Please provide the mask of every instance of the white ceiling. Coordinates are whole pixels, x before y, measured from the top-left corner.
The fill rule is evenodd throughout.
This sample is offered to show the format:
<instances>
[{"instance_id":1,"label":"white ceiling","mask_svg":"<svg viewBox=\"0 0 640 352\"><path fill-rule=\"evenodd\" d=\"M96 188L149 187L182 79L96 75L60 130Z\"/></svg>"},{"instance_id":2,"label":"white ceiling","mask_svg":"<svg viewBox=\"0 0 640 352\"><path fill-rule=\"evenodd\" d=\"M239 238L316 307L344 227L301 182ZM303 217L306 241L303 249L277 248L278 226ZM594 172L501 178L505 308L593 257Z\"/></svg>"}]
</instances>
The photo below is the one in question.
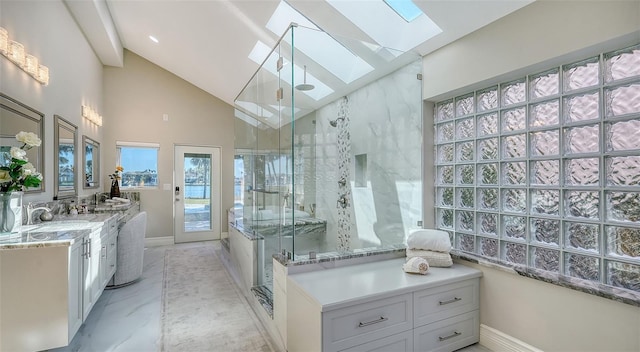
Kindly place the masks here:
<instances>
[{"instance_id":1,"label":"white ceiling","mask_svg":"<svg viewBox=\"0 0 640 352\"><path fill-rule=\"evenodd\" d=\"M98 0L89 1L65 0L68 7L104 65L122 66L122 48L126 48L226 102L231 104L258 68L258 64L247 57L259 39L270 47L275 46L281 34L276 35L265 27L280 0ZM534 1L529 0L413 0L443 31L412 50L419 54L425 55L506 15ZM288 0L287 2L323 30L333 35L374 43L376 42L323 0ZM343 0L357 2L364 13L376 0ZM149 35L155 36L160 43L151 42Z\"/></svg>"}]
</instances>

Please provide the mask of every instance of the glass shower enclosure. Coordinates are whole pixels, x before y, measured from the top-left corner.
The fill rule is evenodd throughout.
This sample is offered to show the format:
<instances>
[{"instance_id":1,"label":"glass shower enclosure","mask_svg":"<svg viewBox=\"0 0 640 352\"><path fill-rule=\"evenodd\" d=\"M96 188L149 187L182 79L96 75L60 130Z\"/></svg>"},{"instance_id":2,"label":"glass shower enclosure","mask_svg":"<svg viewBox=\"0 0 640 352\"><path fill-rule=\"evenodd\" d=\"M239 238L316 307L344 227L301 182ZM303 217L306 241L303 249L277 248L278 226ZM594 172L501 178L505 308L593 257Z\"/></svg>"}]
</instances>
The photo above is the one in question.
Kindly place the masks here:
<instances>
[{"instance_id":1,"label":"glass shower enclosure","mask_svg":"<svg viewBox=\"0 0 640 352\"><path fill-rule=\"evenodd\" d=\"M337 256L353 253L402 248L409 230L420 227L422 219L422 140L421 61L416 53L402 52L361 41L335 36L319 30L292 24L274 48L263 47L260 67L235 100L235 226L258 238L258 285L270 291L272 287L272 257L276 254L289 261L307 260L314 257Z\"/></svg>"}]
</instances>

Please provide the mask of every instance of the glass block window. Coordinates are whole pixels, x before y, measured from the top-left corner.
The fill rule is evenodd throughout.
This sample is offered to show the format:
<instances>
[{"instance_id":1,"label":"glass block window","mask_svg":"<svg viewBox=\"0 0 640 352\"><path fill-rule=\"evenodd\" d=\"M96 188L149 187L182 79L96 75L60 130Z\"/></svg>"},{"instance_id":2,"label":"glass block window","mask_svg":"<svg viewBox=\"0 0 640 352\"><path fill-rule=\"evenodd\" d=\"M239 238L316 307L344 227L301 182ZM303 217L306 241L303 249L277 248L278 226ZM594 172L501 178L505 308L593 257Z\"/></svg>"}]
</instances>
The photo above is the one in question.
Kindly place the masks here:
<instances>
[{"instance_id":1,"label":"glass block window","mask_svg":"<svg viewBox=\"0 0 640 352\"><path fill-rule=\"evenodd\" d=\"M438 228L450 232L456 249L511 265L519 265L640 292L640 44L570 63L455 97L436 104L435 112L436 190L436 223Z\"/></svg>"}]
</instances>

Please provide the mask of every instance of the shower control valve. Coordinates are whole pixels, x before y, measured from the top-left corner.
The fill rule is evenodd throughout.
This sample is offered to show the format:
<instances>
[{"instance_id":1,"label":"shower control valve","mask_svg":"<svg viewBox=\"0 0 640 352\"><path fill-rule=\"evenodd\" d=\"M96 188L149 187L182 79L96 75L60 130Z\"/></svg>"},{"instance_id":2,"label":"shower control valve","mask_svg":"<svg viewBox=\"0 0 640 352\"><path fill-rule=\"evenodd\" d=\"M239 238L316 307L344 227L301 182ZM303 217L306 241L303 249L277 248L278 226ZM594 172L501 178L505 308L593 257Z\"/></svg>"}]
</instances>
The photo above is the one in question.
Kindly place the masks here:
<instances>
[{"instance_id":1,"label":"shower control valve","mask_svg":"<svg viewBox=\"0 0 640 352\"><path fill-rule=\"evenodd\" d=\"M337 201L337 207L342 207L343 209L347 207L348 205L348 200L346 196L347 195L342 195Z\"/></svg>"}]
</instances>

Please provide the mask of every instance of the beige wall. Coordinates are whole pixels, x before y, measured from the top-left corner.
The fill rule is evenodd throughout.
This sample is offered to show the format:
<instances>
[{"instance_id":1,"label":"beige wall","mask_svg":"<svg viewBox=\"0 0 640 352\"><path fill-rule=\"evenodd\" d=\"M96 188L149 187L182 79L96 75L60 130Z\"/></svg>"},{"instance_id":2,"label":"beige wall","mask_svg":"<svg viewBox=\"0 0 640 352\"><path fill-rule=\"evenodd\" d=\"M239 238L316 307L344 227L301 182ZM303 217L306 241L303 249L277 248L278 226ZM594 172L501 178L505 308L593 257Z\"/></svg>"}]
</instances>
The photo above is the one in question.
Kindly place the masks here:
<instances>
[{"instance_id":1,"label":"beige wall","mask_svg":"<svg viewBox=\"0 0 640 352\"><path fill-rule=\"evenodd\" d=\"M221 147L222 232L228 231L225 210L233 206L233 190L234 122L233 107L141 57L129 51L125 51L123 68L104 67L104 140L101 144L104 170L102 181L106 192L109 188L109 179L107 175L112 172L116 165L115 141L159 143L158 189L141 190L141 209L148 212L147 237L173 236L173 191L163 189L163 184L170 184L173 189L173 179L174 145L197 145ZM163 114L168 114L168 121L163 121Z\"/></svg>"},{"instance_id":2,"label":"beige wall","mask_svg":"<svg viewBox=\"0 0 640 352\"><path fill-rule=\"evenodd\" d=\"M589 1L539 0L523 8L424 57L423 62L423 98L429 100L438 100L444 95L466 92L470 89L459 90L464 87L483 88L490 84L497 83L506 77L517 78L526 73L532 73L541 62L540 69L545 69L556 63L566 62L564 56L580 59L601 51L618 48L625 43L631 44L640 40L640 0L615 1Z\"/></svg>"},{"instance_id":3,"label":"beige wall","mask_svg":"<svg viewBox=\"0 0 640 352\"><path fill-rule=\"evenodd\" d=\"M37 170L44 173L45 192L25 195L23 202L51 201L53 197L53 115L57 114L79 127L77 142L80 146L83 134L101 143L103 130L81 118L81 105L85 104L104 114L102 103L102 65L89 45L62 1L53 0L49 1L0 1L0 26L7 29L10 38L23 44L27 52L39 58L41 64L50 67L50 83L46 86L41 85L3 56L0 56L0 92L5 94L45 114L45 133L44 140L45 170ZM84 190L80 184L79 195L91 195L95 190ZM76 163L81 162L81 155L77 155Z\"/></svg>"},{"instance_id":4,"label":"beige wall","mask_svg":"<svg viewBox=\"0 0 640 352\"><path fill-rule=\"evenodd\" d=\"M463 38L425 57L423 61L424 76L423 93L425 100L435 101L547 68L555 65L631 44L640 42L640 1L538 1ZM514 274L464 262L483 271L484 275L481 281L481 323L496 329L546 351L640 351L640 308L519 276ZM425 213L433 214L433 195L425 195ZM433 146L430 138L425 138L426 154L432 155ZM432 114L425 117L425 132L433 122ZM433 160L425 166L425 173L433 173ZM432 221L425 224L432 227Z\"/></svg>"},{"instance_id":5,"label":"beige wall","mask_svg":"<svg viewBox=\"0 0 640 352\"><path fill-rule=\"evenodd\" d=\"M544 351L603 351L611 352L628 351L640 351L640 308L581 292L527 278L463 261L461 263L483 271L480 290L480 307L481 323L517 338Z\"/></svg>"}]
</instances>

